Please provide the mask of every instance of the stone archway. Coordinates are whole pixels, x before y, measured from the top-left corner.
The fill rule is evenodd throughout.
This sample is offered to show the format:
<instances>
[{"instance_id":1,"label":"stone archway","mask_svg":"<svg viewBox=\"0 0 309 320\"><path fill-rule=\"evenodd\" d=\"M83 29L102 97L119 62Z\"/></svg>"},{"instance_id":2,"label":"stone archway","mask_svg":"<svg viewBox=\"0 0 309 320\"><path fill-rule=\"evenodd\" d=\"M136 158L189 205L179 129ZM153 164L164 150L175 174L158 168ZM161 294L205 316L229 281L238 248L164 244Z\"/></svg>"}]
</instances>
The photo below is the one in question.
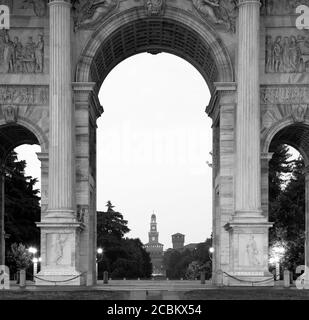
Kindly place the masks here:
<instances>
[{"instance_id":1,"label":"stone archway","mask_svg":"<svg viewBox=\"0 0 309 320\"><path fill-rule=\"evenodd\" d=\"M138 9L125 11L104 22L95 32L84 48L78 60L74 86L75 100L79 110L85 110L89 105L89 123L85 116L83 126L89 128L89 144L93 154L89 162L89 170L93 175L95 182L95 139L96 119L103 111L98 102L97 95L103 81L112 68L125 59L137 53L146 52L153 54L164 52L172 53L183 58L192 64L201 73L209 87L212 94L212 105L208 108L209 112L216 122L214 133L214 141L219 141L222 134L219 124L219 115L213 110L222 104L227 108L220 115L227 118L220 120L224 123L232 125L233 118L227 114L234 112L235 87L234 80L234 69L229 54L215 30L211 28L207 29L203 28L202 22L184 11L166 8L164 17L148 17L143 8ZM220 239L224 221L217 220L215 224L216 232L216 238ZM221 247L229 248L226 239L222 239L217 245L217 257L221 255ZM91 195L96 193L95 186L90 185L88 191ZM93 211L88 213L95 215L95 198L90 206ZM216 156L219 160L220 154L219 143L217 143ZM90 233L86 240L95 245ZM233 128L224 132L229 135L233 132ZM225 156L231 156L229 151L224 150ZM218 262L215 270L222 267ZM214 176L219 174L218 167ZM232 194L224 198L233 198ZM94 223L90 230L95 230ZM218 211L219 203L214 210ZM221 183L221 188L226 183Z\"/></svg>"},{"instance_id":2,"label":"stone archway","mask_svg":"<svg viewBox=\"0 0 309 320\"><path fill-rule=\"evenodd\" d=\"M21 9L21 0L16 0L13 5L12 30L0 32L0 54L5 42L11 43L14 37L15 48L30 50L29 57L18 56L17 61L0 59L0 107L11 105L19 110L18 118L32 121L48 138L44 148L48 148L42 156L46 170L46 212L38 225L41 229L42 269L38 285L47 285L51 281L67 281L59 283L73 285L94 284L96 280L95 261L96 227L96 175L95 158L96 120L104 112L97 96L99 88L110 70L122 60L139 52L148 52L155 54L164 51L180 56L195 66L205 79L211 91L212 98L206 111L213 120L213 186L214 283L218 285L273 285L268 270L268 230L271 226L263 212L263 178L261 172L263 141L287 110L294 110L294 118L300 120L304 117L304 100L308 99L306 52L301 50L297 67L289 62L286 67L272 60L273 38L280 47L282 22L296 48L295 39L302 39L306 35L297 34L291 19L282 19L282 16L293 16L292 8L283 8L276 17L261 19L260 15L272 15L275 8L266 4L260 12L260 0L220 0L218 10L211 10L206 2L195 0L186 1L120 0L107 1L94 6L85 0L50 0L48 7L31 4L25 9ZM302 93L301 106L295 106L294 99L298 91ZM20 19L22 14L28 19Z\"/></svg>"},{"instance_id":3,"label":"stone archway","mask_svg":"<svg viewBox=\"0 0 309 320\"><path fill-rule=\"evenodd\" d=\"M268 163L276 149L277 145L285 144L295 148L301 155L304 161L305 167L304 173L305 175L305 249L305 265L309 266L309 238L308 234L309 230L309 172L308 168L309 160L309 122L307 117L303 113L303 117L300 119L290 114L288 118L282 119L270 129L265 137L263 147L264 155L262 162L262 195L263 201L264 213L268 218L268 202L269 204L268 195L268 178L269 172L268 167Z\"/></svg>"},{"instance_id":4,"label":"stone archway","mask_svg":"<svg viewBox=\"0 0 309 320\"><path fill-rule=\"evenodd\" d=\"M17 147L24 144L34 145L34 144L42 146L40 150L44 151L44 146L47 140L45 136L30 123L26 121L21 120L17 122L15 120L11 122L9 121L14 119L11 117L7 123L0 122L0 182L0 264L5 265L5 234L4 227L5 205L5 175L7 174L6 161L9 154ZM44 195L42 198L42 204L44 204ZM43 173L41 178L45 179L44 178ZM39 156L44 153L40 153Z\"/></svg>"}]
</instances>

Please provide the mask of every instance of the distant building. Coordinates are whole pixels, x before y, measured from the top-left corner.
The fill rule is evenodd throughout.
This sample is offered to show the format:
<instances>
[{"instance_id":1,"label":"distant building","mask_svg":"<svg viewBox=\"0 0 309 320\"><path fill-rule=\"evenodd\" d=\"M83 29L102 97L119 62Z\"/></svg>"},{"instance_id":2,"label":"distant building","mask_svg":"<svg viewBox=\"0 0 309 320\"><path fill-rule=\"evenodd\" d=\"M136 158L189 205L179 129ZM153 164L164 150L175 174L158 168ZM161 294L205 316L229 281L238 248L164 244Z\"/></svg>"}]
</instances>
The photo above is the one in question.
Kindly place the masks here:
<instances>
[{"instance_id":1,"label":"distant building","mask_svg":"<svg viewBox=\"0 0 309 320\"><path fill-rule=\"evenodd\" d=\"M149 236L149 242L144 246L146 250L150 254L151 262L153 266L153 275L164 275L163 260L163 244L159 243L159 232L157 231L157 227L156 216L154 213L151 217L150 230L148 234Z\"/></svg>"},{"instance_id":2,"label":"distant building","mask_svg":"<svg viewBox=\"0 0 309 320\"><path fill-rule=\"evenodd\" d=\"M184 248L185 236L186 235L179 233L177 233L172 235L172 239L173 249L178 250L180 250Z\"/></svg>"}]
</instances>

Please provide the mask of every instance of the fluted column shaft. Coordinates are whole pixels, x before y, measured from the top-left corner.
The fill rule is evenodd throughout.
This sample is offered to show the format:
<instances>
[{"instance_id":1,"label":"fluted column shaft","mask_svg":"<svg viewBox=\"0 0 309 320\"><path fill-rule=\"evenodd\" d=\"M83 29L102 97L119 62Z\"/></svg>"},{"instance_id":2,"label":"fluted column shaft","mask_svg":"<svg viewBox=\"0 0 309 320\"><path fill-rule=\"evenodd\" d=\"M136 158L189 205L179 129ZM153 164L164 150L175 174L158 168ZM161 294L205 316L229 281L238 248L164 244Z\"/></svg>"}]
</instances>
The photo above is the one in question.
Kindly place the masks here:
<instances>
[{"instance_id":1,"label":"fluted column shaft","mask_svg":"<svg viewBox=\"0 0 309 320\"><path fill-rule=\"evenodd\" d=\"M259 89L259 41L260 1L256 0L239 0L239 36L238 59L238 92L236 132L236 200L235 204L236 210L236 215L255 216L261 214L261 185L260 140L260 112Z\"/></svg>"},{"instance_id":2,"label":"fluted column shaft","mask_svg":"<svg viewBox=\"0 0 309 320\"><path fill-rule=\"evenodd\" d=\"M0 265L4 265L5 263L5 240L4 223L5 203L4 204L5 198L5 189L4 191L5 185L5 180L4 175L1 171L0 174Z\"/></svg>"},{"instance_id":3,"label":"fluted column shaft","mask_svg":"<svg viewBox=\"0 0 309 320\"><path fill-rule=\"evenodd\" d=\"M305 222L305 230L306 234L305 239L305 264L309 269L309 167L306 167L305 174Z\"/></svg>"},{"instance_id":4,"label":"fluted column shaft","mask_svg":"<svg viewBox=\"0 0 309 320\"><path fill-rule=\"evenodd\" d=\"M74 165L73 129L72 90L71 67L71 41L70 37L71 19L71 4L63 0L57 0L49 3L50 11L50 115L49 163L48 208L48 214L57 216L72 217L74 205L74 194L73 190L74 180Z\"/></svg>"}]
</instances>

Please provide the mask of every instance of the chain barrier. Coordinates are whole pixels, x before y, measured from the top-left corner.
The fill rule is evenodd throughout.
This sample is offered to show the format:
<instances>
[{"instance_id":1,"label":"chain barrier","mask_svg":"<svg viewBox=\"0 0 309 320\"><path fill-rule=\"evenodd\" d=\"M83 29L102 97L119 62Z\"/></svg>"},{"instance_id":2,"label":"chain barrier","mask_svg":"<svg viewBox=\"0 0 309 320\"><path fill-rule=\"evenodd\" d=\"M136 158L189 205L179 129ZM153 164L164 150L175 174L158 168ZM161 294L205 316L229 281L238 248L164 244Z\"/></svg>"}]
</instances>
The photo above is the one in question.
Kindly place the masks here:
<instances>
[{"instance_id":1,"label":"chain barrier","mask_svg":"<svg viewBox=\"0 0 309 320\"><path fill-rule=\"evenodd\" d=\"M273 277L262 280L256 281L250 281L241 279L231 275L225 272L222 273L224 274L231 278L240 282L251 283L253 287L256 282L256 284L261 283L268 282L274 280L274 278Z\"/></svg>"},{"instance_id":2,"label":"chain barrier","mask_svg":"<svg viewBox=\"0 0 309 320\"><path fill-rule=\"evenodd\" d=\"M57 280L59 281L53 280L47 280L34 275L29 273L25 273L28 275L33 277L34 278L45 282L54 283L56 287L57 282L58 283L62 283L69 282L83 276L83 275L87 273L88 272L85 272L81 273L81 274L69 279L63 280Z\"/></svg>"}]
</instances>

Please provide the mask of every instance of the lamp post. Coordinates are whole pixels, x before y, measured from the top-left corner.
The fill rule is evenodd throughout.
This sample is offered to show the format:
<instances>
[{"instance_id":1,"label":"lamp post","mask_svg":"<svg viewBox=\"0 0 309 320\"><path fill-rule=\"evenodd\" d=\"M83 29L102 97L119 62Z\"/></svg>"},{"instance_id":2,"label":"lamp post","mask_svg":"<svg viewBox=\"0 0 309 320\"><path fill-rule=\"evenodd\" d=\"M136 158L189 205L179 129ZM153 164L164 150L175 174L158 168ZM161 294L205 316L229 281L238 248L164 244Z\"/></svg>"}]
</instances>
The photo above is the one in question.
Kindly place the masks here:
<instances>
[{"instance_id":1,"label":"lamp post","mask_svg":"<svg viewBox=\"0 0 309 320\"><path fill-rule=\"evenodd\" d=\"M282 258L283 258L285 251L285 247L280 244L273 246L273 248L271 250L271 256L269 260L269 261L271 264L275 264L275 280L278 281L280 280L280 264Z\"/></svg>"},{"instance_id":2,"label":"lamp post","mask_svg":"<svg viewBox=\"0 0 309 320\"><path fill-rule=\"evenodd\" d=\"M104 252L103 248L99 247L97 250L97 254L96 265L96 269L97 279L98 277L98 263L100 263L103 259L103 252Z\"/></svg>"},{"instance_id":3,"label":"lamp post","mask_svg":"<svg viewBox=\"0 0 309 320\"><path fill-rule=\"evenodd\" d=\"M33 276L35 276L37 274L38 270L38 264L39 260L36 256L37 251L38 252L37 248L33 247L29 247L28 250L33 256L32 263L33 261Z\"/></svg>"},{"instance_id":4,"label":"lamp post","mask_svg":"<svg viewBox=\"0 0 309 320\"><path fill-rule=\"evenodd\" d=\"M209 250L209 257L212 262L212 256L214 252L215 251L213 247L210 247Z\"/></svg>"},{"instance_id":5,"label":"lamp post","mask_svg":"<svg viewBox=\"0 0 309 320\"><path fill-rule=\"evenodd\" d=\"M32 261L34 266L33 269L33 275L36 275L38 271L38 265L39 259L34 257Z\"/></svg>"}]
</instances>

